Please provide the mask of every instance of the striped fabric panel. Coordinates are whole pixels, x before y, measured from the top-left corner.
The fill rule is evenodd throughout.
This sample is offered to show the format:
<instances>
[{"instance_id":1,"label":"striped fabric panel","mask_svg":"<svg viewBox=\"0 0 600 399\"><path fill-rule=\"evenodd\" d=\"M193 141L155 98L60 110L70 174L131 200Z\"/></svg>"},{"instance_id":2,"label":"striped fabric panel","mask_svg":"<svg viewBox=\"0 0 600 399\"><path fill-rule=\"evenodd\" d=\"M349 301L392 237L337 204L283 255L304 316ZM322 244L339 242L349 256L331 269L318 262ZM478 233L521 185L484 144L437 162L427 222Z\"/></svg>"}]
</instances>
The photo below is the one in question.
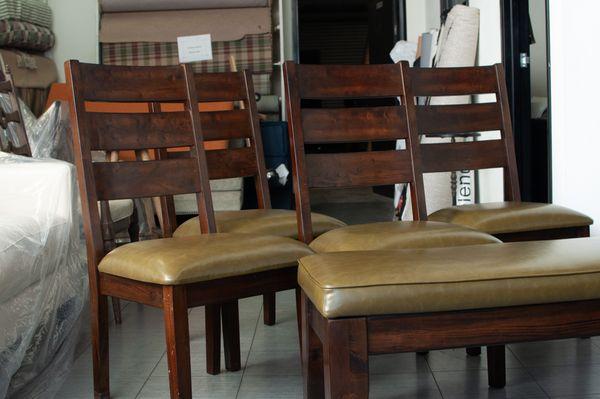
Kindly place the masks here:
<instances>
[{"instance_id":1,"label":"striped fabric panel","mask_svg":"<svg viewBox=\"0 0 600 399\"><path fill-rule=\"evenodd\" d=\"M52 28L52 9L43 1L37 0L0 0L0 20L15 20L29 23L47 28Z\"/></svg>"}]
</instances>

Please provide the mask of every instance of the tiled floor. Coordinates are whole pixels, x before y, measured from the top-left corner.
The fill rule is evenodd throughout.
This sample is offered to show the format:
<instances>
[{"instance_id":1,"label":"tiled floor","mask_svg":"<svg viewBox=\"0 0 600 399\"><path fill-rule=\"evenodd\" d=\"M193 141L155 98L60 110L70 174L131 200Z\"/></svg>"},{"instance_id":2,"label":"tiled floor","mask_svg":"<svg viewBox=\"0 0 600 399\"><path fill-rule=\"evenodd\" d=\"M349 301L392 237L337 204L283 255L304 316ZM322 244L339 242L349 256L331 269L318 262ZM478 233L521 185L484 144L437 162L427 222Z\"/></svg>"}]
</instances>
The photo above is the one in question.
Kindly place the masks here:
<instances>
[{"instance_id":1,"label":"tiled floor","mask_svg":"<svg viewBox=\"0 0 600 399\"><path fill-rule=\"evenodd\" d=\"M526 344L510 345L507 351L507 385L505 389L489 389L487 383L485 350L481 357L467 357L464 349L434 351L423 357L414 353L370 357L371 398L386 399L441 398L450 399L509 398L600 399L600 338ZM205 371L204 308L194 308L190 313L192 377L194 398L236 398L241 399L302 398L302 385L293 291L277 294L278 324L272 327L264 326L262 320L261 298L250 298L240 302L240 319L242 360L243 368L240 372L223 372L218 376L208 376ZM129 303L123 310L123 325L110 327L111 397L116 399L151 398L168 398L169 394L162 315L160 310ZM347 193L335 196L330 194L313 202L317 210L340 218L349 223L389 220L392 212L390 201L379 197L374 200L371 194ZM70 376L57 396L58 399L93 398L91 354L89 348L77 360Z\"/></svg>"},{"instance_id":2,"label":"tiled floor","mask_svg":"<svg viewBox=\"0 0 600 399\"><path fill-rule=\"evenodd\" d=\"M500 390L488 389L487 382L485 351L481 357L467 357L463 349L430 352L427 356L412 354L387 355L370 358L371 398L385 399L400 398L444 398L448 399L513 398L600 399L600 339L587 339L511 345L507 353L507 388ZM242 363L244 368L238 372L223 371L218 377L205 374L204 324L203 308L193 309L190 314L192 369L194 398L237 398L241 399L302 398L301 374L296 327L294 295L291 291L278 294L278 324L272 327L262 325L261 298L246 299L240 302ZM129 303L123 311L123 325L110 327L111 398L169 398L162 316L160 310ZM61 399L92 398L91 357L89 348L77 360L71 374L57 397Z\"/></svg>"}]
</instances>

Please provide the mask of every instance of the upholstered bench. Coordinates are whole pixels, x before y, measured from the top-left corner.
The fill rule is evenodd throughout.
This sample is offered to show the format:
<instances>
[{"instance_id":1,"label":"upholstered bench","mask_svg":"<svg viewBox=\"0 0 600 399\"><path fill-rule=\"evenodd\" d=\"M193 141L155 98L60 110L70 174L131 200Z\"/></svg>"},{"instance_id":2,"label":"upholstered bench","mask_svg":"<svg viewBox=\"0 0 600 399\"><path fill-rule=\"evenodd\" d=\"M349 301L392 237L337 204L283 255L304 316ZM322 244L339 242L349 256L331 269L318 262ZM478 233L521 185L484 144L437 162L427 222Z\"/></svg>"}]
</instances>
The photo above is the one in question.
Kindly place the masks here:
<instances>
[{"instance_id":1,"label":"upholstered bench","mask_svg":"<svg viewBox=\"0 0 600 399\"><path fill-rule=\"evenodd\" d=\"M504 344L510 343L597 335L600 331L600 239L581 238L566 240L523 242L443 248L386 251L343 252L313 255L299 259L299 283L303 292L302 315L303 357L305 398L329 397L367 398L369 382L368 355L402 352L410 352L481 345L488 347L489 385L501 388L505 383Z\"/></svg>"}]
</instances>

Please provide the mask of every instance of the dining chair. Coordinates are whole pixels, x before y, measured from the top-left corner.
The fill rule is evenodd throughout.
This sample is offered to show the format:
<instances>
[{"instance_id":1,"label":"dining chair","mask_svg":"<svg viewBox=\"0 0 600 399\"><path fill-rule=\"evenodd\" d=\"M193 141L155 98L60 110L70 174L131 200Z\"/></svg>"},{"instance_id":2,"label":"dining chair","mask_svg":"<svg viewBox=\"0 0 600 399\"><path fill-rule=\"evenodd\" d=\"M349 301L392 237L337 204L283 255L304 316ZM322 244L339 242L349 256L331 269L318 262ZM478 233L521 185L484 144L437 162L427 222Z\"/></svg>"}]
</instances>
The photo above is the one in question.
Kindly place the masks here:
<instances>
[{"instance_id":1,"label":"dining chair","mask_svg":"<svg viewBox=\"0 0 600 399\"><path fill-rule=\"evenodd\" d=\"M202 139L193 74L189 65L169 67L128 67L97 65L68 61L64 65L71 94L70 109L73 124L75 156L82 203L82 210L87 244L92 336L92 350L95 398L109 398L109 350L107 297L111 296L158 308L163 310L171 398L192 398L188 308L205 305L207 312L215 311L210 305L235 306L238 299L284 289L297 288L297 259L312 252L303 244L290 238L241 234L218 234L212 207L205 153ZM202 235L192 237L166 238L129 243L107 252L104 246L97 201L126 198L163 197L196 192ZM158 150L179 147L189 148L184 157L174 159L136 160L120 162L92 162L91 151ZM130 113L90 112L89 107L93 102L183 103L186 110L180 112ZM217 98L231 96L231 87L213 86L202 95ZM236 320L224 320L224 331L236 331ZM225 336L226 361L230 340Z\"/></svg>"}]
</instances>

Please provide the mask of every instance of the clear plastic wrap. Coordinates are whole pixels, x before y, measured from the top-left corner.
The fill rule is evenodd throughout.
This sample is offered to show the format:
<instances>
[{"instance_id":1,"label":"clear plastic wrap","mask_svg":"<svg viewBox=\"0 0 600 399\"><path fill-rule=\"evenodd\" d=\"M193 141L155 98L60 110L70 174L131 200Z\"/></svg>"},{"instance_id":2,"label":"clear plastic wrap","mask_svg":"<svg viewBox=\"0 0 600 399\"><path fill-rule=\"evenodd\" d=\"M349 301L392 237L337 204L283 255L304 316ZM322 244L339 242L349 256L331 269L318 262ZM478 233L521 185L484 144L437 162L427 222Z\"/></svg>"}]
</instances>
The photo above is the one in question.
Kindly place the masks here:
<instances>
[{"instance_id":1,"label":"clear plastic wrap","mask_svg":"<svg viewBox=\"0 0 600 399\"><path fill-rule=\"evenodd\" d=\"M80 333L80 319L88 297L87 274L75 170L73 165L66 162L49 159L35 159L0 153L0 398L52 398L64 381L70 369ZM28 131L36 135L36 130L28 125ZM33 117L29 122L38 123Z\"/></svg>"}]
</instances>

